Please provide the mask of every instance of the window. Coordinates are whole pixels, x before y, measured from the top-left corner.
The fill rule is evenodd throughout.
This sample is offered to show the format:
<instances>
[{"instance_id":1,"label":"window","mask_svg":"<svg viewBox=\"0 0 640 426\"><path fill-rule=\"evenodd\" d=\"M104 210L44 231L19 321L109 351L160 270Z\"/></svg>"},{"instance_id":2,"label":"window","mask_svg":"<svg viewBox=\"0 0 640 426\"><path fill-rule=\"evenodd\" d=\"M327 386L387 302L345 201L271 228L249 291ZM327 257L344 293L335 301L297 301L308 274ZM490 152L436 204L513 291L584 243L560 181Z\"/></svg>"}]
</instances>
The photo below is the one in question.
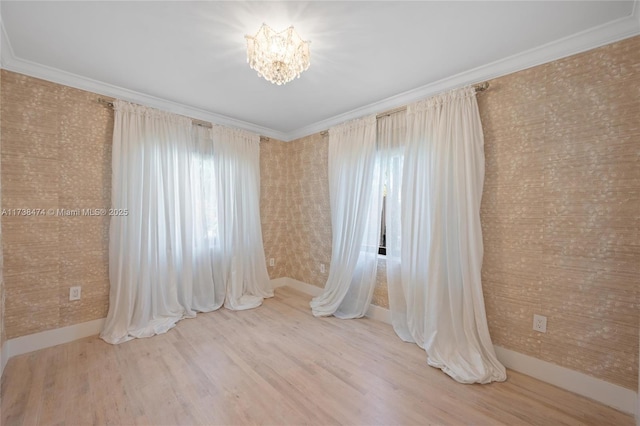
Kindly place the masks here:
<instances>
[{"instance_id":1,"label":"window","mask_svg":"<svg viewBox=\"0 0 640 426\"><path fill-rule=\"evenodd\" d=\"M386 255L386 219L385 215L386 211L386 195L387 194L383 194L382 206L381 219L381 227L379 244L378 253L380 255ZM386 193L386 185L384 193Z\"/></svg>"},{"instance_id":2,"label":"window","mask_svg":"<svg viewBox=\"0 0 640 426\"><path fill-rule=\"evenodd\" d=\"M397 256L400 249L399 245L400 193L402 170L404 158L404 152L400 149L396 149L387 153L386 159L387 163L384 172L384 177L382 191L382 202L380 220L380 235L378 245L378 254L382 256L392 255ZM387 221L390 225L390 229L387 229ZM391 246L391 252L388 251ZM389 236L388 231L391 231Z\"/></svg>"}]
</instances>

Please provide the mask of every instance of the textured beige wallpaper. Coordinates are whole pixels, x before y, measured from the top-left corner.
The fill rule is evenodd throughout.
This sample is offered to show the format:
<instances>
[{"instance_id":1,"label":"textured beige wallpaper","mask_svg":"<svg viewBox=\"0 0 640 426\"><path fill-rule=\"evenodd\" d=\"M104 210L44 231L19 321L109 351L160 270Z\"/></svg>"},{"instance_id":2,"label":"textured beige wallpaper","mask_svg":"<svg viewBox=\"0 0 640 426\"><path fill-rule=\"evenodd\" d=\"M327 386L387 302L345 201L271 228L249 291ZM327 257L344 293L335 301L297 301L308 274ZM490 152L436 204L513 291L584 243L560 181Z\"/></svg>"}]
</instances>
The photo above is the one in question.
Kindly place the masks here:
<instances>
[{"instance_id":1,"label":"textured beige wallpaper","mask_svg":"<svg viewBox=\"0 0 640 426\"><path fill-rule=\"evenodd\" d=\"M260 168L261 190L260 204L263 240L268 271L271 279L286 277L290 269L289 246L290 242L288 229L289 225L290 206L288 195L290 178L290 155L287 143L271 139L260 141ZM273 267L269 266L269 259L274 259L275 264Z\"/></svg>"},{"instance_id":2,"label":"textured beige wallpaper","mask_svg":"<svg viewBox=\"0 0 640 426\"><path fill-rule=\"evenodd\" d=\"M640 36L494 80L489 90L478 96L485 137L486 174L481 215L485 247L482 279L490 331L495 344L597 377L634 390L638 384L640 241ZM288 220L276 231L287 234L290 265L284 275L322 287L327 276L319 274L319 262L329 263L331 248L330 210L327 183L327 138L317 134L286 144L280 162L293 172L288 175ZM388 307L385 263L380 261L373 304ZM549 317L546 335L531 330L534 312Z\"/></svg>"},{"instance_id":3,"label":"textured beige wallpaper","mask_svg":"<svg viewBox=\"0 0 640 426\"><path fill-rule=\"evenodd\" d=\"M276 267L269 267L270 277L275 278L286 276L323 288L328 274L331 255L331 231L328 183L328 137L316 134L290 142L268 141L261 142L261 212L263 236L267 261L273 256L276 260ZM325 264L325 272L321 274L321 264Z\"/></svg>"},{"instance_id":4,"label":"textured beige wallpaper","mask_svg":"<svg viewBox=\"0 0 640 426\"><path fill-rule=\"evenodd\" d=\"M633 389L637 389L640 251L640 36L491 81L490 89L478 97L485 136L486 176L481 214L485 247L483 282L490 329L493 343ZM548 316L547 334L532 331L532 317L534 313Z\"/></svg>"},{"instance_id":5,"label":"textured beige wallpaper","mask_svg":"<svg viewBox=\"0 0 640 426\"><path fill-rule=\"evenodd\" d=\"M288 272L289 277L320 287L324 287L328 274L331 257L331 223L329 203L328 174L328 137L317 134L288 143L291 177L288 194L289 203L288 216L288 232L290 240L289 249L290 268ZM325 272L321 273L321 264L325 264Z\"/></svg>"},{"instance_id":6,"label":"textured beige wallpaper","mask_svg":"<svg viewBox=\"0 0 640 426\"><path fill-rule=\"evenodd\" d=\"M288 277L323 288L328 274L331 256L331 226L328 183L328 137L316 134L290 142L268 141L261 141L261 210L262 228L266 259L274 258L276 262L275 267L268 267L270 278ZM325 272L321 273L321 264L325 264Z\"/></svg>"},{"instance_id":7,"label":"textured beige wallpaper","mask_svg":"<svg viewBox=\"0 0 640 426\"><path fill-rule=\"evenodd\" d=\"M17 209L42 209L46 214L31 216L8 214L1 218L4 257L4 282L6 299L4 323L7 339L105 317L107 312L108 296L108 216L61 216L57 209L87 209L108 208L110 201L111 145L113 121L113 112L96 101L98 95L2 70L1 117L2 140L1 157L2 207L6 211ZM69 286L82 286L81 301L68 302Z\"/></svg>"}]
</instances>

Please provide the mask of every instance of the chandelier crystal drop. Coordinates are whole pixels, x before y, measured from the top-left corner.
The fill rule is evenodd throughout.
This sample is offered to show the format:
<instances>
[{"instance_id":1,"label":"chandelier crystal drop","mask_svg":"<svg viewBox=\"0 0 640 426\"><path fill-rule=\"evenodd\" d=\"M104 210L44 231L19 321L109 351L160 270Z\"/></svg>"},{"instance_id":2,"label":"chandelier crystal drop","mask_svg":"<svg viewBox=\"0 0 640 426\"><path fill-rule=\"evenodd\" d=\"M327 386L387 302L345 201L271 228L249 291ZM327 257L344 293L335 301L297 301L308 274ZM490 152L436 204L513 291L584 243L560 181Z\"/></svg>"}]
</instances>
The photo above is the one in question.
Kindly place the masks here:
<instances>
[{"instance_id":1,"label":"chandelier crystal drop","mask_svg":"<svg viewBox=\"0 0 640 426\"><path fill-rule=\"evenodd\" d=\"M266 24L263 24L255 36L245 36L247 43L247 61L252 69L256 70L259 76L277 85L282 85L300 76L301 73L309 68L310 60L309 41L302 40L292 26L281 32L276 32Z\"/></svg>"}]
</instances>

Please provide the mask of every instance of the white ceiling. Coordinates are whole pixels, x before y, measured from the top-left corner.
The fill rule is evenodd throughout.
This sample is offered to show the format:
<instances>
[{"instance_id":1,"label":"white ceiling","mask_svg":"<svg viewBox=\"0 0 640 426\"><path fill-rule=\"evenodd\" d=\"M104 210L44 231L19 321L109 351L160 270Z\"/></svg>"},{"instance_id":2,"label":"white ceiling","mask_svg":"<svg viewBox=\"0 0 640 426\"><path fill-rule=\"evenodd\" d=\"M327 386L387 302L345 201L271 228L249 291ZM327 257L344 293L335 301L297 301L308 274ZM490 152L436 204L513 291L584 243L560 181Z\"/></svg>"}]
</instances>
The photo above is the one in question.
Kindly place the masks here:
<instances>
[{"instance_id":1,"label":"white ceiling","mask_svg":"<svg viewBox=\"0 0 640 426\"><path fill-rule=\"evenodd\" d=\"M634 1L604 1L404 2L392 1L362 2L142 2L31 2L2 0L0 10L4 31L2 67L96 92L160 107L199 118L242 127L286 140L323 129L345 119L398 106L434 92L500 75L640 33L640 23ZM303 39L311 40L311 67L300 78L280 87L259 78L246 62L244 34L254 34L263 21L278 30L293 24Z\"/></svg>"}]
</instances>

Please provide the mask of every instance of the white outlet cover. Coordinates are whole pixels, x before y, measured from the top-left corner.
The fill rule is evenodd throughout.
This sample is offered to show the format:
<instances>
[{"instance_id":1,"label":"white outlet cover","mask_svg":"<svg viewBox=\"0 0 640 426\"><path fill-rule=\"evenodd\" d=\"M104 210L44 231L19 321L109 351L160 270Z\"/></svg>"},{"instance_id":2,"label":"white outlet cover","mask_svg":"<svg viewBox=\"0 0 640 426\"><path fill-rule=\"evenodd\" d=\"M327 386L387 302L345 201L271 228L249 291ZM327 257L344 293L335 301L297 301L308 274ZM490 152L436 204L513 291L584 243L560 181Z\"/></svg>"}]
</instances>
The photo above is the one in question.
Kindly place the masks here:
<instances>
[{"instance_id":1,"label":"white outlet cover","mask_svg":"<svg viewBox=\"0 0 640 426\"><path fill-rule=\"evenodd\" d=\"M69 298L70 301L80 300L81 298L81 287L79 286L73 286L75 287L70 287Z\"/></svg>"},{"instance_id":2,"label":"white outlet cover","mask_svg":"<svg viewBox=\"0 0 640 426\"><path fill-rule=\"evenodd\" d=\"M533 324L533 328L534 330L539 332L546 333L547 321L547 317L545 316L534 314Z\"/></svg>"}]
</instances>

